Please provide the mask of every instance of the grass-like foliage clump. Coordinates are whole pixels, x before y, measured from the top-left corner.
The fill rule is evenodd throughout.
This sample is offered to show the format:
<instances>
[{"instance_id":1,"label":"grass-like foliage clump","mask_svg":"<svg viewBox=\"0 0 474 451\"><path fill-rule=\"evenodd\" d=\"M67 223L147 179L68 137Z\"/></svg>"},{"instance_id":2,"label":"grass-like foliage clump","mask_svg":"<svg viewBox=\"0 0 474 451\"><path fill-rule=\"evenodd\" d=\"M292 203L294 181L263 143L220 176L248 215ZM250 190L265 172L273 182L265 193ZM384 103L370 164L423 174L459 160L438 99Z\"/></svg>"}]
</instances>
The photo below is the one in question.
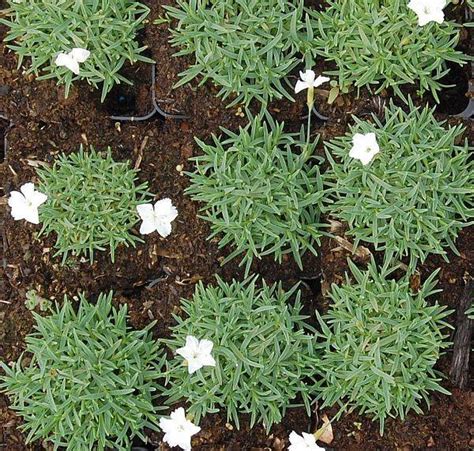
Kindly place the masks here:
<instances>
[{"instance_id":1,"label":"grass-like foliage clump","mask_svg":"<svg viewBox=\"0 0 474 451\"><path fill-rule=\"evenodd\" d=\"M445 340L449 334L444 334L444 318L452 312L437 304L429 305L425 298L441 290L434 289L436 272L432 274L416 294L411 291L408 275L397 281L390 277L391 270L385 268L379 269L372 259L367 270L361 271L350 261L353 282L346 274L346 283L341 286L333 285L329 295L333 302L327 314L318 318L321 328L317 349L321 359L318 365L321 379L318 383L319 397L323 399L322 408L336 404L343 406L340 413L349 409L358 409L361 414L367 414L380 422L380 432L383 433L385 421L388 417L399 417L403 419L410 410L421 413L420 401L424 400L429 407L428 393L433 390L450 394L438 384L441 375L433 368L443 349L450 345Z\"/></svg>"},{"instance_id":2,"label":"grass-like foliage clump","mask_svg":"<svg viewBox=\"0 0 474 451\"><path fill-rule=\"evenodd\" d=\"M318 166L309 164L309 159L315 148L316 142L307 146L303 131L299 134L284 133L284 123L266 123L257 116L244 128L235 133L224 129L226 137L213 137L212 145L197 141L205 154L194 158L197 168L196 173L190 173L191 185L186 192L195 200L203 202L203 218L211 222L212 236L220 236L220 247L230 244L236 249L225 259L224 263L237 256L242 255L242 264L246 264L246 273L249 273L253 259L272 254L280 264L284 254L292 253L298 265L302 267L301 255L308 250L316 255L314 244L320 241L320 207L323 190Z\"/></svg>"},{"instance_id":3,"label":"grass-like foliage clump","mask_svg":"<svg viewBox=\"0 0 474 451\"><path fill-rule=\"evenodd\" d=\"M432 22L424 26L419 26L417 15L409 9L407 0L329 0L327 8L320 12L311 12L314 30L314 46L316 53L328 61L333 61L337 67L325 73L337 78L340 87L346 89L352 86L358 88L365 86L372 88L378 93L387 88L393 88L395 94L406 100L400 86L407 84L416 84L421 94L429 90L437 100L437 93L442 87L440 80L447 72L446 62L465 64L469 58L455 48L459 39L458 25L450 21L439 24Z\"/></svg>"},{"instance_id":4,"label":"grass-like foliage clump","mask_svg":"<svg viewBox=\"0 0 474 451\"><path fill-rule=\"evenodd\" d=\"M247 281L227 283L217 278L217 286L204 286L198 283L192 300L183 300L181 305L185 318L175 317L177 325L173 327L172 338L165 341L173 351L183 346L188 335L212 341L214 345L212 355L216 362L216 367L205 367L190 375L182 358L178 355L169 364L168 374L169 384L165 395L169 396L168 403L186 400L188 404L188 412L198 421L207 414L224 409L227 413L227 418L239 428L239 414L250 414L251 425L262 422L268 431L273 424L280 422L287 409L302 400L310 414L310 391L304 380L313 374L316 361L313 351L314 338L312 329L304 322L305 316L301 315L300 293L293 299L297 286L286 292L278 284L257 286L255 278Z\"/></svg>"},{"instance_id":5,"label":"grass-like foliage clump","mask_svg":"<svg viewBox=\"0 0 474 451\"><path fill-rule=\"evenodd\" d=\"M201 84L209 79L221 88L219 93L224 99L235 94L232 104L243 103L247 106L254 98L265 105L272 98L280 99L284 97L292 99L287 90L285 79L301 60L303 55L311 58L308 42L313 38L311 28L306 20L303 0L177 0L177 7L166 7L169 18L177 20L172 31L171 42L180 49L176 56L191 55L195 58L193 64L180 74L182 78L176 86L182 85L198 77Z\"/></svg>"},{"instance_id":6,"label":"grass-like foliage clump","mask_svg":"<svg viewBox=\"0 0 474 451\"><path fill-rule=\"evenodd\" d=\"M114 162L109 149L103 155L92 148L86 153L81 146L79 152L68 155L61 155L51 168L37 169L40 178L39 189L48 196L48 201L40 208L40 219L42 223L41 234L54 232L57 237L56 241L57 255L62 255L64 263L69 255L88 257L93 263L95 251L101 251L109 248L112 261L114 261L116 247L122 244L134 246L140 238L130 233L130 229L140 220L135 209L147 195L147 182L136 186L137 172L130 168L128 162Z\"/></svg>"},{"instance_id":7,"label":"grass-like foliage clump","mask_svg":"<svg viewBox=\"0 0 474 451\"><path fill-rule=\"evenodd\" d=\"M140 2L129 0L19 0L9 0L8 18L0 21L10 28L5 39L19 57L19 68L27 57L32 62L26 73L44 74L39 79L57 78L59 84L64 84L67 95L74 81L84 79L96 88L102 83L102 100L117 82L131 83L119 72L126 61L133 63L140 61L152 61L140 54L147 48L141 47L136 39L136 34L142 27L150 9ZM55 63L56 56L60 53L69 53L74 48L85 48L91 52L90 56L80 67L80 74L76 75L65 67L58 67Z\"/></svg>"},{"instance_id":8,"label":"grass-like foliage clump","mask_svg":"<svg viewBox=\"0 0 474 451\"><path fill-rule=\"evenodd\" d=\"M157 342L153 340L149 331L151 326L139 331L132 331L126 326L127 310L126 304L117 310L111 305L112 293L100 296L95 306L81 296L77 313L71 303L66 297L62 307L57 306L51 315L46 317L33 313L36 323L34 332L26 337L26 355L32 359L27 363L25 357L21 357L11 368L1 361L1 365L5 373L0 388L7 393L12 403L12 407L24 420L22 428L27 434L27 443L40 439L70 451L81 451L113 449L120 451L130 451L132 438L137 436L146 441L143 428L157 429L157 414L152 399L157 388L155 381L160 375L160 368L163 363Z\"/></svg>"},{"instance_id":9,"label":"grass-like foliage clump","mask_svg":"<svg viewBox=\"0 0 474 451\"><path fill-rule=\"evenodd\" d=\"M397 257L409 255L412 266L420 258L423 262L430 253L446 255L445 247L449 245L457 253L454 243L461 228L469 224L468 220L473 217L474 183L473 160L469 158L470 150L467 140L462 143L463 125L445 127L443 122L437 122L430 108L416 109L410 101L408 113L392 104L386 108L384 122L373 116L372 123L356 119L348 134L325 143L330 167L324 176L327 189L327 210L334 216L349 223L348 234L353 236L356 242L362 241L373 243L377 250L383 250ZM367 166L349 156L354 134L359 133L364 134L374 132L381 150Z\"/></svg>"}]
</instances>

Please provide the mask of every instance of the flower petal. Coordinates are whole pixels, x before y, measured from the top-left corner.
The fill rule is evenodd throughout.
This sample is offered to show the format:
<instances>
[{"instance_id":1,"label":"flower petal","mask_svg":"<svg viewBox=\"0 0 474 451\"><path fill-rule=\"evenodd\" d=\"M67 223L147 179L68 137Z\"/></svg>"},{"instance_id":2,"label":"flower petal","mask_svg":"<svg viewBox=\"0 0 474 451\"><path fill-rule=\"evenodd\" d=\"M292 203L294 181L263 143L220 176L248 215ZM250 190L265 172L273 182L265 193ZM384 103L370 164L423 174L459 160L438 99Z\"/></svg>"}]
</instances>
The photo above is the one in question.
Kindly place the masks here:
<instances>
[{"instance_id":1,"label":"flower petal","mask_svg":"<svg viewBox=\"0 0 474 451\"><path fill-rule=\"evenodd\" d=\"M301 80L302 80L310 85L312 85L314 81L316 76L314 71L310 69L309 69L304 72L300 72L300 76Z\"/></svg>"},{"instance_id":2,"label":"flower petal","mask_svg":"<svg viewBox=\"0 0 474 451\"><path fill-rule=\"evenodd\" d=\"M330 78L325 76L318 76L314 82L313 81L313 86L316 87L317 87L321 85L330 81Z\"/></svg>"},{"instance_id":3,"label":"flower petal","mask_svg":"<svg viewBox=\"0 0 474 451\"><path fill-rule=\"evenodd\" d=\"M155 227L158 233L164 238L165 238L171 234L172 228L171 223L167 222L156 223Z\"/></svg>"},{"instance_id":4,"label":"flower petal","mask_svg":"<svg viewBox=\"0 0 474 451\"><path fill-rule=\"evenodd\" d=\"M29 199L33 206L37 208L45 202L48 198L49 197L45 194L38 191L35 191L31 197Z\"/></svg>"},{"instance_id":5,"label":"flower petal","mask_svg":"<svg viewBox=\"0 0 474 451\"><path fill-rule=\"evenodd\" d=\"M309 86L308 83L298 80L296 85L295 88L295 92L296 94L304 90L304 89L308 89Z\"/></svg>"},{"instance_id":6,"label":"flower petal","mask_svg":"<svg viewBox=\"0 0 474 451\"><path fill-rule=\"evenodd\" d=\"M39 216L38 209L34 207L29 207L25 212L24 219L29 222L35 224L39 224Z\"/></svg>"},{"instance_id":7,"label":"flower petal","mask_svg":"<svg viewBox=\"0 0 474 451\"><path fill-rule=\"evenodd\" d=\"M175 206L173 206L171 199L165 198L156 202L154 206L154 211L156 216L162 216L166 218L170 222L174 220L178 216L178 212Z\"/></svg>"},{"instance_id":8,"label":"flower petal","mask_svg":"<svg viewBox=\"0 0 474 451\"><path fill-rule=\"evenodd\" d=\"M19 220L24 219L29 207L24 195L17 191L12 191L8 200L8 204L11 208L11 214L14 220Z\"/></svg>"},{"instance_id":9,"label":"flower petal","mask_svg":"<svg viewBox=\"0 0 474 451\"><path fill-rule=\"evenodd\" d=\"M155 223L150 221L146 221L144 220L141 225L139 231L139 233L143 235L147 235L153 233L156 229Z\"/></svg>"},{"instance_id":10,"label":"flower petal","mask_svg":"<svg viewBox=\"0 0 474 451\"><path fill-rule=\"evenodd\" d=\"M71 52L69 52L69 56L79 63L83 63L84 62L88 59L90 55L90 51L86 49L82 48L73 48Z\"/></svg>"},{"instance_id":11,"label":"flower petal","mask_svg":"<svg viewBox=\"0 0 474 451\"><path fill-rule=\"evenodd\" d=\"M189 421L186 428L186 430L190 435L194 435L200 432L201 431L201 427L195 425Z\"/></svg>"},{"instance_id":12,"label":"flower petal","mask_svg":"<svg viewBox=\"0 0 474 451\"><path fill-rule=\"evenodd\" d=\"M173 447L178 446L184 450L191 450L191 439L193 435L199 432L201 428L195 425L185 417L185 412L183 408L178 408L171 413L169 418L161 418L159 422L159 426L165 433L163 440L170 446Z\"/></svg>"},{"instance_id":13,"label":"flower petal","mask_svg":"<svg viewBox=\"0 0 474 451\"><path fill-rule=\"evenodd\" d=\"M189 335L186 338L186 347L192 348L197 350L199 346L199 341L196 337Z\"/></svg>"},{"instance_id":14,"label":"flower petal","mask_svg":"<svg viewBox=\"0 0 474 451\"><path fill-rule=\"evenodd\" d=\"M186 420L185 411L183 407L181 407L176 409L170 414L170 418L173 420L180 421L184 421Z\"/></svg>"},{"instance_id":15,"label":"flower petal","mask_svg":"<svg viewBox=\"0 0 474 451\"><path fill-rule=\"evenodd\" d=\"M302 434L304 441L306 444L311 446L316 445L316 440L315 435L304 432L302 432Z\"/></svg>"},{"instance_id":16,"label":"flower petal","mask_svg":"<svg viewBox=\"0 0 474 451\"><path fill-rule=\"evenodd\" d=\"M432 14L432 16L431 20L440 24L444 22L445 18L444 12L441 10L442 11L438 11Z\"/></svg>"},{"instance_id":17,"label":"flower petal","mask_svg":"<svg viewBox=\"0 0 474 451\"><path fill-rule=\"evenodd\" d=\"M198 350L199 346L199 340L195 337L191 336L187 336L185 346L177 349L176 353L180 355L187 360L191 360L195 354Z\"/></svg>"},{"instance_id":18,"label":"flower petal","mask_svg":"<svg viewBox=\"0 0 474 451\"><path fill-rule=\"evenodd\" d=\"M407 7L413 11L418 17L418 22L419 26L423 26L433 21L439 23L444 23L444 14L443 10L446 5L446 0L412 0L408 3Z\"/></svg>"},{"instance_id":19,"label":"flower petal","mask_svg":"<svg viewBox=\"0 0 474 451\"><path fill-rule=\"evenodd\" d=\"M150 204L143 204L137 205L136 209L139 215L142 220L149 219L154 216L154 212L153 205L149 203Z\"/></svg>"},{"instance_id":20,"label":"flower petal","mask_svg":"<svg viewBox=\"0 0 474 451\"><path fill-rule=\"evenodd\" d=\"M152 204L141 204L137 205L136 209L139 215L143 222L142 223L139 230L140 234L146 235L152 233L156 230L156 226L154 212Z\"/></svg>"},{"instance_id":21,"label":"flower petal","mask_svg":"<svg viewBox=\"0 0 474 451\"><path fill-rule=\"evenodd\" d=\"M365 137L367 145L376 153L377 153L380 151L379 144L378 145L376 134L372 132L373 133L367 133Z\"/></svg>"},{"instance_id":22,"label":"flower petal","mask_svg":"<svg viewBox=\"0 0 474 451\"><path fill-rule=\"evenodd\" d=\"M201 366L210 366L214 367L216 366L216 362L212 355L208 354L207 355L203 355L200 359Z\"/></svg>"},{"instance_id":23,"label":"flower petal","mask_svg":"<svg viewBox=\"0 0 474 451\"><path fill-rule=\"evenodd\" d=\"M195 359L187 359L188 367L188 373L191 374L192 374L197 371L203 367L201 360Z\"/></svg>"},{"instance_id":24,"label":"flower petal","mask_svg":"<svg viewBox=\"0 0 474 451\"><path fill-rule=\"evenodd\" d=\"M64 53L59 53L56 58L55 60L55 64L58 66L66 66L66 63L71 59L70 56Z\"/></svg>"},{"instance_id":25,"label":"flower petal","mask_svg":"<svg viewBox=\"0 0 474 451\"><path fill-rule=\"evenodd\" d=\"M57 56L56 61L56 65L60 66L64 66L73 72L74 74L79 75L80 70L79 69L79 63L69 55L67 54L62 53Z\"/></svg>"},{"instance_id":26,"label":"flower petal","mask_svg":"<svg viewBox=\"0 0 474 451\"><path fill-rule=\"evenodd\" d=\"M289 450L290 451L304 450L306 447L306 445L303 437L298 434L294 431L292 431L289 436L290 443Z\"/></svg>"},{"instance_id":27,"label":"flower petal","mask_svg":"<svg viewBox=\"0 0 474 451\"><path fill-rule=\"evenodd\" d=\"M20 190L27 200L28 198L32 196L35 190L34 184L35 183L30 182L23 184L20 188Z\"/></svg>"}]
</instances>

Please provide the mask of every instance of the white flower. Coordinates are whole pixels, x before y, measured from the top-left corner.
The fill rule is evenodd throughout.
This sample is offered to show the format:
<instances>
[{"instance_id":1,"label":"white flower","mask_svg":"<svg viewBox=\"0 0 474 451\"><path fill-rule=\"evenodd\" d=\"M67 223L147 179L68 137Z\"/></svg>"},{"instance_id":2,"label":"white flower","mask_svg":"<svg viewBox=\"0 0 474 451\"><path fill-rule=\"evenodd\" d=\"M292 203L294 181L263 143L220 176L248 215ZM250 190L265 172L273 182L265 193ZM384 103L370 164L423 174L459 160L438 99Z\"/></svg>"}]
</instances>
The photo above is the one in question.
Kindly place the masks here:
<instances>
[{"instance_id":1,"label":"white flower","mask_svg":"<svg viewBox=\"0 0 474 451\"><path fill-rule=\"evenodd\" d=\"M371 133L363 134L356 133L353 137L353 146L350 151L349 156L353 158L358 159L362 162L363 165L367 165L380 150L376 137L375 133Z\"/></svg>"},{"instance_id":2,"label":"white flower","mask_svg":"<svg viewBox=\"0 0 474 451\"><path fill-rule=\"evenodd\" d=\"M185 346L176 350L176 353L184 357L188 365L188 371L190 375L204 366L214 366L217 364L211 354L213 346L212 341L204 339L199 341L196 337L191 336L187 336Z\"/></svg>"},{"instance_id":3,"label":"white flower","mask_svg":"<svg viewBox=\"0 0 474 451\"><path fill-rule=\"evenodd\" d=\"M316 444L316 439L314 435L303 432L302 436L298 435L295 431L292 431L289 437L290 442L290 446L288 447L288 451L323 451L326 449L321 447Z\"/></svg>"},{"instance_id":4,"label":"white flower","mask_svg":"<svg viewBox=\"0 0 474 451\"><path fill-rule=\"evenodd\" d=\"M301 91L305 89L313 89L317 87L326 82L330 81L330 78L323 76L318 76L317 79L314 70L307 70L304 72L300 72L300 77L302 79L298 81L295 87L295 93L299 93Z\"/></svg>"},{"instance_id":5,"label":"white flower","mask_svg":"<svg viewBox=\"0 0 474 451\"><path fill-rule=\"evenodd\" d=\"M58 66L64 66L71 70L74 74L79 75L80 71L79 64L84 62L88 59L90 55L90 51L86 49L80 48L74 48L68 53L59 53L56 58L55 63Z\"/></svg>"},{"instance_id":6,"label":"white flower","mask_svg":"<svg viewBox=\"0 0 474 451\"><path fill-rule=\"evenodd\" d=\"M416 13L418 17L418 23L421 27L425 25L432 21L436 22L440 24L444 22L444 14L443 9L446 5L446 0L411 0L407 6Z\"/></svg>"},{"instance_id":7,"label":"white flower","mask_svg":"<svg viewBox=\"0 0 474 451\"><path fill-rule=\"evenodd\" d=\"M169 418L161 418L159 422L159 426L165 434L163 440L171 447L179 446L182 449L187 451L191 450L191 437L199 432L201 428L195 425L185 417L185 412L183 408L178 408L171 413Z\"/></svg>"},{"instance_id":8,"label":"white flower","mask_svg":"<svg viewBox=\"0 0 474 451\"><path fill-rule=\"evenodd\" d=\"M142 204L137 206L137 211L140 217L143 221L140 228L140 233L145 235L153 232L156 230L162 237L166 238L171 232L171 223L178 215L177 209L172 205L172 201L168 198L166 198L156 202L154 206L151 204Z\"/></svg>"},{"instance_id":9,"label":"white flower","mask_svg":"<svg viewBox=\"0 0 474 451\"><path fill-rule=\"evenodd\" d=\"M38 191L35 191L34 183L27 183L22 185L20 189L21 192L16 191L12 191L8 200L8 204L11 208L11 215L16 220L24 219L29 222L35 224L39 224L39 220L38 207L46 201L48 196Z\"/></svg>"}]
</instances>

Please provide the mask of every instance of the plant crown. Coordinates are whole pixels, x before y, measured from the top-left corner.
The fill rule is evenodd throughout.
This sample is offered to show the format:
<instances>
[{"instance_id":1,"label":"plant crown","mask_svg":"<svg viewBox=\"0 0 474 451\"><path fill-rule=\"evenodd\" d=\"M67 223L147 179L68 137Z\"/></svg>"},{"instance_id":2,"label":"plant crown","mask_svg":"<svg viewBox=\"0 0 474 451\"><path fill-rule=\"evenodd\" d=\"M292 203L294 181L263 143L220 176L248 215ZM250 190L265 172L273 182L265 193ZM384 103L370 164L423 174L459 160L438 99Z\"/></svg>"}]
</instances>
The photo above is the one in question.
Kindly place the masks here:
<instances>
[{"instance_id":1,"label":"plant crown","mask_svg":"<svg viewBox=\"0 0 474 451\"><path fill-rule=\"evenodd\" d=\"M0 362L6 375L2 377L1 389L8 394L13 408L25 420L22 429L28 433L27 442L43 439L52 444L55 450L62 446L68 451L81 451L113 449L120 451L130 451L132 438L137 436L146 441L143 427L158 430L156 409L152 403L152 396L158 388L155 381L160 375L165 355L161 360L158 343L153 340L149 331L153 324L142 330L132 331L126 327L127 309L126 304L117 311L112 305L112 293L99 296L96 306L91 304L81 294L80 303L76 313L71 302L65 297L63 307L57 306L51 315L46 317L33 313L36 322L35 331L26 337L26 354L32 357L28 364L24 356L10 367Z\"/></svg>"},{"instance_id":2,"label":"plant crown","mask_svg":"<svg viewBox=\"0 0 474 451\"><path fill-rule=\"evenodd\" d=\"M329 295L333 302L327 314L322 317L318 315L321 331L316 333L320 340L316 346L320 361L318 365L319 380L317 386L318 396L323 399L322 409L337 404L342 406L340 414L348 407L358 409L361 414L368 414L380 422L380 432L383 433L386 418L399 416L403 420L410 409L422 414L419 404L423 398L429 407L428 393L434 390L446 394L450 393L438 384L441 375L433 368L443 349L449 346L442 328L450 327L443 319L452 312L437 304L429 305L426 301L427 297L439 291L434 289L436 272L429 277L416 294L410 290L410 277L406 275L398 281L388 277L392 271L385 267L380 270L372 258L367 270L359 270L354 263L349 261L353 282L346 273L346 283L341 286L333 285Z\"/></svg>"},{"instance_id":3,"label":"plant crown","mask_svg":"<svg viewBox=\"0 0 474 451\"><path fill-rule=\"evenodd\" d=\"M180 49L175 56L193 55L195 61L181 74L181 79L176 86L181 86L199 76L201 85L209 79L220 87L219 95L225 99L235 94L235 98L229 106L241 103L247 105L255 98L265 106L272 98L293 100L286 87L285 79L304 57L308 65L312 66L312 56L309 43L314 37L305 13L304 0L177 0L177 7L166 7L169 19L175 19L176 23L173 29L171 42Z\"/></svg>"},{"instance_id":4,"label":"plant crown","mask_svg":"<svg viewBox=\"0 0 474 451\"><path fill-rule=\"evenodd\" d=\"M141 47L136 39L137 32L143 27L143 23L149 13L149 8L139 2L131 0L30 0L17 2L10 0L7 19L0 19L9 29L5 40L10 42L9 47L19 56L18 67L22 65L25 58L30 58L31 64L26 73L44 73L39 79L57 78L59 84L64 84L66 97L74 81L84 79L95 87L102 83L102 102L115 83L132 83L119 72L125 62L134 63L138 61L154 62L141 54L147 47ZM61 52L66 53L77 47L85 48L91 52L90 56L80 67L80 74L76 75L65 67L58 67L55 63L56 56Z\"/></svg>"},{"instance_id":5,"label":"plant crown","mask_svg":"<svg viewBox=\"0 0 474 451\"><path fill-rule=\"evenodd\" d=\"M58 249L55 255L62 255L64 264L69 254L76 256L85 255L93 263L95 251L109 248L112 261L114 261L116 248L121 244L134 246L137 241L141 242L140 238L131 234L130 230L139 220L136 208L149 194L147 190L147 183L136 185L137 171L130 168L128 162L115 162L111 156L110 147L103 156L92 147L86 153L81 146L79 152L68 155L61 155L51 168L37 169L40 179L39 190L48 196L47 202L40 207L40 220L43 224L40 234L53 232L57 235L55 247Z\"/></svg>"},{"instance_id":6,"label":"plant crown","mask_svg":"<svg viewBox=\"0 0 474 451\"><path fill-rule=\"evenodd\" d=\"M225 138L213 136L213 143L209 144L196 140L205 154L192 159L196 162L196 172L187 174L191 177L191 185L186 191L195 200L203 202L202 217L211 223L211 238L217 235L221 236L219 248L231 243L235 249L224 261L224 263L239 255L243 256L241 264L245 264L247 276L254 257L260 258L266 255L274 255L275 260L281 263L283 255L291 253L301 269L301 256L308 250L316 255L314 243L318 243L321 236L320 209L323 188L318 166L309 164L310 155L314 152L316 142L307 145L303 129L300 134L284 133L284 123L267 122L256 116L247 126L236 133L224 129Z\"/></svg>"},{"instance_id":7,"label":"plant crown","mask_svg":"<svg viewBox=\"0 0 474 451\"><path fill-rule=\"evenodd\" d=\"M297 286L286 292L278 285L257 287L255 278L242 282L227 283L218 278L217 285L204 287L202 283L198 284L192 300L182 300L182 309L186 318L175 317L177 324L173 329L172 339L164 340L173 351L183 346L188 335L212 341L214 345L212 354L216 362L216 367L205 367L190 375L182 357L178 355L168 364L166 393L169 405L184 399L189 405L188 411L197 422L208 413L218 412L222 407L227 411L227 418L239 428L239 414L249 413L251 425L262 422L268 431L273 424L280 422L287 408L295 405L296 397L302 398L309 415L310 411L310 391L305 379L310 378L317 360L314 356L312 329L304 321L307 317L300 314L301 307L299 291L294 302L290 300L297 290Z\"/></svg>"},{"instance_id":8,"label":"plant crown","mask_svg":"<svg viewBox=\"0 0 474 451\"><path fill-rule=\"evenodd\" d=\"M469 157L470 151L467 140L462 144L463 125L445 127L443 122L437 122L430 108L416 109L410 100L408 113L391 103L385 110L384 123L373 114L372 123L355 118L355 123L347 134L325 143L330 167L324 176L327 189L325 210L350 224L347 234L354 237L356 247L359 241L371 242L377 250L382 250L399 257L410 255L410 265L415 265L418 259L424 260L431 253L447 256L444 247L448 246L457 253L454 243L461 228L469 225L468 220L473 217L474 183L473 161ZM366 166L349 156L354 133L375 133L381 152Z\"/></svg>"},{"instance_id":9,"label":"plant crown","mask_svg":"<svg viewBox=\"0 0 474 451\"><path fill-rule=\"evenodd\" d=\"M326 60L335 62L335 69L326 71L327 75L338 78L339 86L346 91L350 84L358 89L364 86L375 89L376 94L387 88L392 88L397 96L407 101L401 89L401 85L416 84L421 95L428 90L438 102L437 92L442 88L441 78L449 72L446 63L466 64L470 57L455 49L459 39L458 27L452 20L439 24L432 22L425 26L420 27L415 13L409 9L407 0L328 0L328 7L321 11L310 10L314 31L313 43L315 52Z\"/></svg>"}]
</instances>

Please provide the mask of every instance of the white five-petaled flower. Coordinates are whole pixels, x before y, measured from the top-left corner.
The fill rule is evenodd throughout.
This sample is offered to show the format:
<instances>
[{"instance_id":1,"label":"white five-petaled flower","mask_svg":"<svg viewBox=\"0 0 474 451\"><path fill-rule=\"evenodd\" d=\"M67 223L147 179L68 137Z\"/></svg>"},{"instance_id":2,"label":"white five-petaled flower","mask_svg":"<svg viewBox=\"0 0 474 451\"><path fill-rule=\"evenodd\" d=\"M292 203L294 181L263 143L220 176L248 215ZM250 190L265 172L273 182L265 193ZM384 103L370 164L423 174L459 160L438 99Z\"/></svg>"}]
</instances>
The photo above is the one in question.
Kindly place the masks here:
<instances>
[{"instance_id":1,"label":"white five-petaled flower","mask_svg":"<svg viewBox=\"0 0 474 451\"><path fill-rule=\"evenodd\" d=\"M47 195L35 190L34 184L30 182L21 186L20 191L12 191L8 200L8 204L11 208L11 215L16 220L24 219L29 222L35 224L39 224L39 218L38 207L44 203L47 199Z\"/></svg>"},{"instance_id":2,"label":"white five-petaled flower","mask_svg":"<svg viewBox=\"0 0 474 451\"><path fill-rule=\"evenodd\" d=\"M353 146L350 151L349 154L350 157L357 159L361 161L363 165L367 165L380 150L376 137L375 133L370 133L364 134L356 133L353 137Z\"/></svg>"},{"instance_id":3,"label":"white five-petaled flower","mask_svg":"<svg viewBox=\"0 0 474 451\"><path fill-rule=\"evenodd\" d=\"M55 62L56 66L64 66L71 70L74 74L79 75L80 71L79 64L84 62L88 59L90 55L90 51L86 49L80 48L74 48L68 53L64 53L62 52L57 55Z\"/></svg>"},{"instance_id":4,"label":"white five-petaled flower","mask_svg":"<svg viewBox=\"0 0 474 451\"><path fill-rule=\"evenodd\" d=\"M331 80L329 77L321 76L316 77L315 71L311 70L307 70L304 72L300 72L300 80L298 80L295 89L295 93L298 93L305 89L313 89Z\"/></svg>"},{"instance_id":5,"label":"white five-petaled flower","mask_svg":"<svg viewBox=\"0 0 474 451\"><path fill-rule=\"evenodd\" d=\"M419 26L423 26L433 21L440 24L444 22L444 14L443 9L446 5L446 0L411 0L407 6L416 13L418 17L418 22Z\"/></svg>"},{"instance_id":6,"label":"white five-petaled flower","mask_svg":"<svg viewBox=\"0 0 474 451\"><path fill-rule=\"evenodd\" d=\"M151 204L142 204L137 206L137 211L140 217L143 221L140 228L140 233L145 235L153 232L156 230L164 239L172 232L171 223L178 215L177 209L172 205L172 201L168 198L165 198L156 202L154 206Z\"/></svg>"},{"instance_id":7,"label":"white five-petaled flower","mask_svg":"<svg viewBox=\"0 0 474 451\"><path fill-rule=\"evenodd\" d=\"M298 435L295 431L292 431L289 437L290 442L290 446L288 447L288 451L325 451L325 449L317 445L315 435L303 432L302 436Z\"/></svg>"},{"instance_id":8,"label":"white five-petaled flower","mask_svg":"<svg viewBox=\"0 0 474 451\"><path fill-rule=\"evenodd\" d=\"M175 410L170 414L170 418L161 418L159 422L159 426L165 434L163 439L169 446L173 447L177 446L186 451L191 450L191 437L199 432L201 428L195 425L185 417L185 411L182 407Z\"/></svg>"},{"instance_id":9,"label":"white five-petaled flower","mask_svg":"<svg viewBox=\"0 0 474 451\"><path fill-rule=\"evenodd\" d=\"M198 370L204 366L214 366L217 364L211 354L213 346L212 341L204 339L200 340L193 336L187 336L185 346L176 350L176 353L182 356L187 361L189 375Z\"/></svg>"}]
</instances>

